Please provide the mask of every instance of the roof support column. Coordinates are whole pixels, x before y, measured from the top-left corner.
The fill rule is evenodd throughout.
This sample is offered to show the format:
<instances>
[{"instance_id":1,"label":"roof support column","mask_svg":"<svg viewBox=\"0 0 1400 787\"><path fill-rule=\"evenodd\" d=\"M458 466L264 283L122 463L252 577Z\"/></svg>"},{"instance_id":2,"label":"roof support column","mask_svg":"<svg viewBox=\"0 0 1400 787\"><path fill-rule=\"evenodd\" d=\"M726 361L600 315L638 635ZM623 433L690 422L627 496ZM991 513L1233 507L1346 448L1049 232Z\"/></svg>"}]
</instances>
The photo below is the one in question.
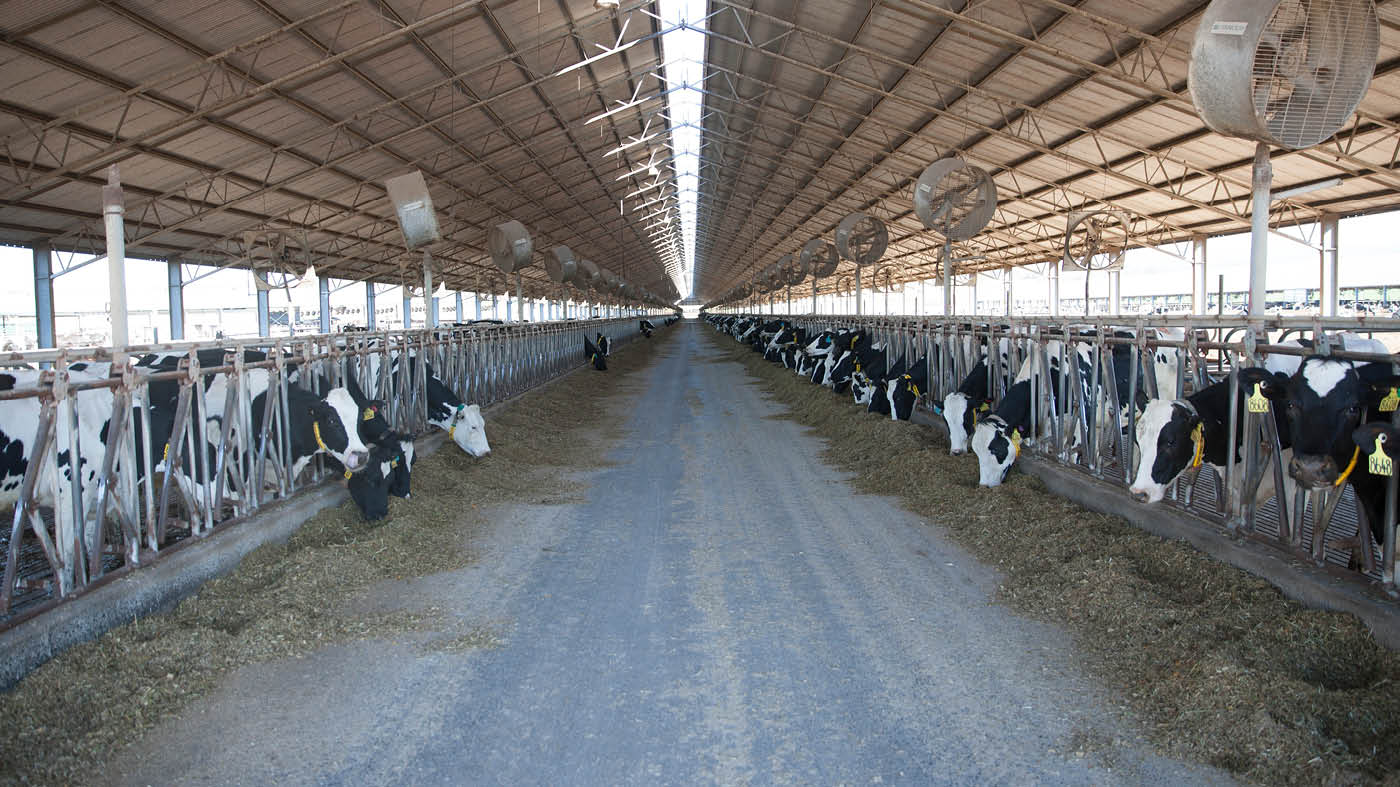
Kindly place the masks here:
<instances>
[{"instance_id":1,"label":"roof support column","mask_svg":"<svg viewBox=\"0 0 1400 787\"><path fill-rule=\"evenodd\" d=\"M1048 292L1048 305L1050 316L1057 318L1060 314L1060 294L1059 290L1061 261L1055 260L1048 264L1047 274Z\"/></svg>"},{"instance_id":2,"label":"roof support column","mask_svg":"<svg viewBox=\"0 0 1400 787\"><path fill-rule=\"evenodd\" d=\"M48 244L35 244L32 251L34 268L37 344L39 348L51 348L56 347L52 265L52 251Z\"/></svg>"},{"instance_id":3,"label":"roof support column","mask_svg":"<svg viewBox=\"0 0 1400 787\"><path fill-rule=\"evenodd\" d=\"M461 291L455 291L455 313L454 322L466 322L463 313L463 297Z\"/></svg>"},{"instance_id":4,"label":"roof support column","mask_svg":"<svg viewBox=\"0 0 1400 787\"><path fill-rule=\"evenodd\" d=\"M1337 316L1339 295L1338 278L1339 265L1338 238L1339 218L1336 214L1326 213L1321 220L1320 282L1319 293L1321 316L1328 317Z\"/></svg>"},{"instance_id":5,"label":"roof support column","mask_svg":"<svg viewBox=\"0 0 1400 787\"><path fill-rule=\"evenodd\" d=\"M366 330L371 331L376 330L376 303L375 284L371 281L366 281Z\"/></svg>"},{"instance_id":6,"label":"roof support column","mask_svg":"<svg viewBox=\"0 0 1400 787\"><path fill-rule=\"evenodd\" d=\"M971 287L972 293L970 314L974 315L978 315L978 297L979 283L981 276L979 273L973 272L971 275Z\"/></svg>"},{"instance_id":7,"label":"roof support column","mask_svg":"<svg viewBox=\"0 0 1400 787\"><path fill-rule=\"evenodd\" d=\"M168 282L168 309L169 313L170 337L173 342L185 339L184 322L183 292L182 269L180 260L172 259L167 262Z\"/></svg>"},{"instance_id":8,"label":"roof support column","mask_svg":"<svg viewBox=\"0 0 1400 787\"><path fill-rule=\"evenodd\" d=\"M412 322L411 309L412 301L410 289L407 286L401 287L402 297L403 329L409 331L412 327Z\"/></svg>"},{"instance_id":9,"label":"roof support column","mask_svg":"<svg viewBox=\"0 0 1400 787\"><path fill-rule=\"evenodd\" d=\"M862 314L862 295L861 270L860 265L857 265L854 276L855 302L855 314L858 316Z\"/></svg>"},{"instance_id":10,"label":"roof support column","mask_svg":"<svg viewBox=\"0 0 1400 787\"><path fill-rule=\"evenodd\" d=\"M1117 316L1121 314L1121 270L1111 270L1108 272L1109 280L1108 309L1108 314Z\"/></svg>"},{"instance_id":11,"label":"roof support column","mask_svg":"<svg viewBox=\"0 0 1400 787\"><path fill-rule=\"evenodd\" d=\"M111 165L108 169L108 181L102 192L106 240L107 259L109 275L111 334L113 347L125 347L129 342L125 277L124 221L124 202L117 165Z\"/></svg>"},{"instance_id":12,"label":"roof support column","mask_svg":"<svg viewBox=\"0 0 1400 787\"><path fill-rule=\"evenodd\" d=\"M1005 271L1004 276L1005 308L1005 314L1009 317L1014 316L1014 289L1013 276L1014 268L1008 266Z\"/></svg>"},{"instance_id":13,"label":"roof support column","mask_svg":"<svg viewBox=\"0 0 1400 787\"><path fill-rule=\"evenodd\" d=\"M943 316L952 316L955 306L952 269L950 260L951 251L949 246L945 244L942 267L943 279Z\"/></svg>"},{"instance_id":14,"label":"roof support column","mask_svg":"<svg viewBox=\"0 0 1400 787\"><path fill-rule=\"evenodd\" d=\"M1208 298L1206 272L1207 256L1207 236L1203 234L1196 234L1192 239L1192 313L1196 315L1204 315L1208 313Z\"/></svg>"},{"instance_id":15,"label":"roof support column","mask_svg":"<svg viewBox=\"0 0 1400 787\"><path fill-rule=\"evenodd\" d=\"M256 308L258 328L258 334L261 338L270 336L270 319L269 290L261 286L255 286L256 294ZM265 272L254 271L254 277L265 285L267 281Z\"/></svg>"},{"instance_id":16,"label":"roof support column","mask_svg":"<svg viewBox=\"0 0 1400 787\"><path fill-rule=\"evenodd\" d=\"M1251 219L1251 244L1248 315L1261 316L1266 312L1266 287L1268 224L1270 205L1270 188L1272 173L1268 144L1261 142L1256 146L1253 168Z\"/></svg>"},{"instance_id":17,"label":"roof support column","mask_svg":"<svg viewBox=\"0 0 1400 787\"><path fill-rule=\"evenodd\" d=\"M320 333L331 333L330 280L328 276L318 276L318 299L320 316L319 321Z\"/></svg>"}]
</instances>

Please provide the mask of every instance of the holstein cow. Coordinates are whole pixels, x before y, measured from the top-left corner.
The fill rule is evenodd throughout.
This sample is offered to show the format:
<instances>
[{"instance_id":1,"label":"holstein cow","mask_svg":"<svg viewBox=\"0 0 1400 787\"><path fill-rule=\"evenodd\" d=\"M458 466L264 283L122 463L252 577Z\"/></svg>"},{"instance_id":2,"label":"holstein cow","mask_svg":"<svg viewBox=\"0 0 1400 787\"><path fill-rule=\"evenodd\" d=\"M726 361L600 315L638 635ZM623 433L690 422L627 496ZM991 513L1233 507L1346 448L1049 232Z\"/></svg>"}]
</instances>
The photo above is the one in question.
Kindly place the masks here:
<instances>
[{"instance_id":1,"label":"holstein cow","mask_svg":"<svg viewBox=\"0 0 1400 787\"><path fill-rule=\"evenodd\" d=\"M604 356L610 356L610 339L604 334L600 332L596 336L596 346L598 351Z\"/></svg>"},{"instance_id":2,"label":"holstein cow","mask_svg":"<svg viewBox=\"0 0 1400 787\"><path fill-rule=\"evenodd\" d=\"M651 338L653 331L655 330L655 326L647 319L642 319L639 323L639 327L640 331L645 338Z\"/></svg>"},{"instance_id":3,"label":"holstein cow","mask_svg":"<svg viewBox=\"0 0 1400 787\"><path fill-rule=\"evenodd\" d=\"M584 354L595 370L602 371L606 371L607 366L605 354L586 337L584 337ZM602 338L601 333L598 337Z\"/></svg>"},{"instance_id":4,"label":"holstein cow","mask_svg":"<svg viewBox=\"0 0 1400 787\"><path fill-rule=\"evenodd\" d=\"M1239 373L1241 386L1257 386L1273 407L1282 407L1288 420L1293 442L1293 453L1288 472L1305 489L1322 492L1349 483L1356 496L1361 515L1369 527L1360 527L1357 541L1352 543L1369 571L1373 566L1370 535L1380 536L1386 479L1357 469L1360 450L1351 437L1355 428L1364 421L1378 421L1389 417L1396 408L1396 389L1400 382L1390 363L1357 363L1328 356L1306 355L1292 376L1259 368L1242 369ZM1322 562L1327 538L1325 532L1314 533L1312 548L1314 560Z\"/></svg>"},{"instance_id":5,"label":"holstein cow","mask_svg":"<svg viewBox=\"0 0 1400 787\"><path fill-rule=\"evenodd\" d=\"M1029 436L1031 409L1039 386L1048 383L1058 409L1063 412L1066 403L1058 400L1061 348L1059 341L1050 341L1047 346L1051 376L1047 382L1030 357L1023 363L1014 382L993 412L982 419L975 425L970 443L972 450L979 460L979 484L988 487L1000 486L1018 455L1023 437Z\"/></svg>"},{"instance_id":6,"label":"holstein cow","mask_svg":"<svg viewBox=\"0 0 1400 787\"><path fill-rule=\"evenodd\" d=\"M948 427L950 444L950 453L955 456L964 454L968 449L969 441L974 430L977 413L990 410L991 397L989 392L987 360L983 355L955 391L951 392L945 396L942 407L942 415Z\"/></svg>"},{"instance_id":7,"label":"holstein cow","mask_svg":"<svg viewBox=\"0 0 1400 787\"><path fill-rule=\"evenodd\" d=\"M1168 487L1185 471L1204 465L1213 468L1223 480L1229 459L1229 380L1211 385L1183 399L1154 398L1150 400L1139 417L1135 436L1137 467L1129 492L1140 503L1155 503L1162 500ZM1242 387L1235 406L1239 426L1234 445L1233 461L1240 461L1245 438L1243 422L1248 391ZM1271 407L1286 465L1291 445L1289 424L1279 409ZM1265 473L1255 499L1261 503L1274 493L1273 474ZM1292 488L1286 482L1285 499Z\"/></svg>"},{"instance_id":8,"label":"holstein cow","mask_svg":"<svg viewBox=\"0 0 1400 787\"><path fill-rule=\"evenodd\" d=\"M367 466L362 472L352 475L347 484L350 494L366 521L377 521L387 516L389 495L408 499L411 492L411 469L414 457L414 442L407 436L393 431L385 435L371 450Z\"/></svg>"},{"instance_id":9,"label":"holstein cow","mask_svg":"<svg viewBox=\"0 0 1400 787\"><path fill-rule=\"evenodd\" d=\"M891 402L890 398L891 384L895 379L904 377L906 369L905 357L901 356L893 363L888 365L881 374L871 374L871 392L868 398L866 412L883 415L891 415Z\"/></svg>"},{"instance_id":10,"label":"holstein cow","mask_svg":"<svg viewBox=\"0 0 1400 787\"><path fill-rule=\"evenodd\" d=\"M892 376L887 383L886 394L889 404L889 413L892 419L906 421L910 420L918 397L928 388L928 365L924 359L916 362L905 372L897 376Z\"/></svg>"}]
</instances>

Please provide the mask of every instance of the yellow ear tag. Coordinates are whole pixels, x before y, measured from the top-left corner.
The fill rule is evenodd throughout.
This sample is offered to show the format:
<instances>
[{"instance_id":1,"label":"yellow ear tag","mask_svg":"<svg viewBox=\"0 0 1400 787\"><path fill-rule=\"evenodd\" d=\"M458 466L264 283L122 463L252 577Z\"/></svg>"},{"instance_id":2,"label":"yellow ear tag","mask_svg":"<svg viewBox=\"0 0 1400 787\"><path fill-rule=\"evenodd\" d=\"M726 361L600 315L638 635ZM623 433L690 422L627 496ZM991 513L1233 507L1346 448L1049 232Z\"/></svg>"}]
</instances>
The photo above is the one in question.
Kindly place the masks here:
<instances>
[{"instance_id":1,"label":"yellow ear tag","mask_svg":"<svg viewBox=\"0 0 1400 787\"><path fill-rule=\"evenodd\" d=\"M1011 442L1014 448L1015 453L1015 457L1019 458L1022 442L1022 436L1018 429L1013 431L1011 437Z\"/></svg>"},{"instance_id":2,"label":"yellow ear tag","mask_svg":"<svg viewBox=\"0 0 1400 787\"><path fill-rule=\"evenodd\" d=\"M1268 412L1269 408L1268 399L1263 395L1260 383L1255 383L1252 394L1248 397L1247 404L1248 411L1252 413L1263 413Z\"/></svg>"},{"instance_id":3,"label":"yellow ear tag","mask_svg":"<svg viewBox=\"0 0 1400 787\"><path fill-rule=\"evenodd\" d=\"M1387 395L1381 401L1378 409L1382 412L1393 412L1400 407L1400 389L1392 387Z\"/></svg>"},{"instance_id":4,"label":"yellow ear tag","mask_svg":"<svg viewBox=\"0 0 1400 787\"><path fill-rule=\"evenodd\" d=\"M1393 461L1385 452L1383 447L1384 436L1378 435L1375 442L1374 452L1369 455L1368 466L1370 473L1377 475L1389 476L1393 475Z\"/></svg>"},{"instance_id":5,"label":"yellow ear tag","mask_svg":"<svg viewBox=\"0 0 1400 787\"><path fill-rule=\"evenodd\" d=\"M369 421L373 420L376 412L372 409L368 408L364 410L363 417L363 421Z\"/></svg>"},{"instance_id":6,"label":"yellow ear tag","mask_svg":"<svg viewBox=\"0 0 1400 787\"><path fill-rule=\"evenodd\" d=\"M977 411L980 412L985 412L990 410L990 404L987 402L983 402L978 406Z\"/></svg>"},{"instance_id":7,"label":"yellow ear tag","mask_svg":"<svg viewBox=\"0 0 1400 787\"><path fill-rule=\"evenodd\" d=\"M1190 436L1194 446L1194 453L1191 468L1199 467L1202 461L1204 440L1203 435L1203 424L1198 423L1192 432Z\"/></svg>"},{"instance_id":8,"label":"yellow ear tag","mask_svg":"<svg viewBox=\"0 0 1400 787\"><path fill-rule=\"evenodd\" d=\"M343 475L344 475L345 480L350 480L352 476L352 475L351 471L347 470L345 470Z\"/></svg>"}]
</instances>

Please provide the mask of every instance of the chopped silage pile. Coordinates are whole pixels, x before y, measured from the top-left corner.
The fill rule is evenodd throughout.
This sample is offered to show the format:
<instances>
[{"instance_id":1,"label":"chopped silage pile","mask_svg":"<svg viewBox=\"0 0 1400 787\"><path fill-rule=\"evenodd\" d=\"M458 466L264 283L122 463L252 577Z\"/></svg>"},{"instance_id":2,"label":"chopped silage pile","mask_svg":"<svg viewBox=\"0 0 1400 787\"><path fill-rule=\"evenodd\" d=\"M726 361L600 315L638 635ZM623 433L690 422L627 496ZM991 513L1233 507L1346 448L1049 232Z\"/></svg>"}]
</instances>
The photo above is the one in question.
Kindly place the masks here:
<instances>
[{"instance_id":1,"label":"chopped silage pile","mask_svg":"<svg viewBox=\"0 0 1400 787\"><path fill-rule=\"evenodd\" d=\"M1048 492L1038 480L1014 470L1000 489L978 488L976 459L949 456L947 442L930 428L861 412L850 399L813 384L723 336L711 334L730 360L743 364L765 390L789 408L783 416L811 428L827 441L826 458L855 476L852 482L861 492L899 497L910 510L947 530L960 543L1003 574L998 600L1022 613L1069 628L1083 663L1137 715L1163 753L1210 764L1261 784L1400 784L1400 655L1377 645L1362 622L1349 615L1311 610L1289 600L1267 582L1212 559L1186 544L1154 537L1122 519L1091 512Z\"/></svg>"},{"instance_id":2,"label":"chopped silage pile","mask_svg":"<svg viewBox=\"0 0 1400 787\"><path fill-rule=\"evenodd\" d=\"M467 631L429 610L366 616L349 611L347 602L373 585L463 568L475 561L468 545L499 503L555 504L576 501L581 485L569 475L597 467L616 437L622 415L608 400L626 388L628 374L645 366L672 331L648 341L636 341L615 350L604 375L586 367L486 413L491 455L476 460L448 443L413 466L411 499L393 499L388 520L367 524L351 501L323 510L308 520L285 544L266 545L247 556L231 575L212 581L169 612L136 621L54 658L0 697L0 783L71 784L91 781L115 752L215 688L232 671L249 664L302 656L331 643L412 631L444 633L426 643L429 650L457 652L496 645L492 632ZM444 503L470 499L465 511Z\"/></svg>"}]
</instances>

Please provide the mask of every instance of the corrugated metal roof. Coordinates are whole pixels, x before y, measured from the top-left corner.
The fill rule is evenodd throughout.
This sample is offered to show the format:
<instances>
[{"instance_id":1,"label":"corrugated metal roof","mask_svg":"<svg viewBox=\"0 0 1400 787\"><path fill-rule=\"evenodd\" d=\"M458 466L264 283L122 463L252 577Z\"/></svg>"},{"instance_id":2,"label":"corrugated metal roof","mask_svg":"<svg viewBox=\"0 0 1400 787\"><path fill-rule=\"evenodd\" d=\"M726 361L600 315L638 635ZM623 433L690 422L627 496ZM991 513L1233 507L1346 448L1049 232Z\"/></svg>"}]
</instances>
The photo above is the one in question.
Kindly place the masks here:
<instances>
[{"instance_id":1,"label":"corrugated metal roof","mask_svg":"<svg viewBox=\"0 0 1400 787\"><path fill-rule=\"evenodd\" d=\"M309 245L319 272L397 282L404 252L382 181L409 168L423 170L448 236L432 249L450 287L469 289L498 280L484 247L488 227L510 217L534 231L538 255L558 243L659 293L669 286L665 249L680 225L646 167L655 161L666 179L666 108L656 3L631 1L615 12L596 10L590 0L224 0L174 4L150 0L4 2L0 37L0 241L96 249L101 244L100 189L108 165L118 164L127 193L129 253L246 266L245 234L274 227ZM710 0L695 297L715 299L859 209L891 224L890 262L904 278L933 272L942 242L912 215L912 181L933 159L955 152L993 173L1001 203L987 231L965 244L982 268L1042 262L1058 255L1067 211L1087 205L1111 205L1135 216L1139 243L1245 229L1253 144L1206 131L1186 92L1188 57L1203 0L986 0L872 0ZM1311 151L1274 153L1275 188L1342 179L1279 206L1280 228L1326 211L1346 214L1391 208L1400 179L1400 3L1385 2L1377 77L1350 127ZM552 290L538 265L525 276Z\"/></svg>"}]
</instances>

